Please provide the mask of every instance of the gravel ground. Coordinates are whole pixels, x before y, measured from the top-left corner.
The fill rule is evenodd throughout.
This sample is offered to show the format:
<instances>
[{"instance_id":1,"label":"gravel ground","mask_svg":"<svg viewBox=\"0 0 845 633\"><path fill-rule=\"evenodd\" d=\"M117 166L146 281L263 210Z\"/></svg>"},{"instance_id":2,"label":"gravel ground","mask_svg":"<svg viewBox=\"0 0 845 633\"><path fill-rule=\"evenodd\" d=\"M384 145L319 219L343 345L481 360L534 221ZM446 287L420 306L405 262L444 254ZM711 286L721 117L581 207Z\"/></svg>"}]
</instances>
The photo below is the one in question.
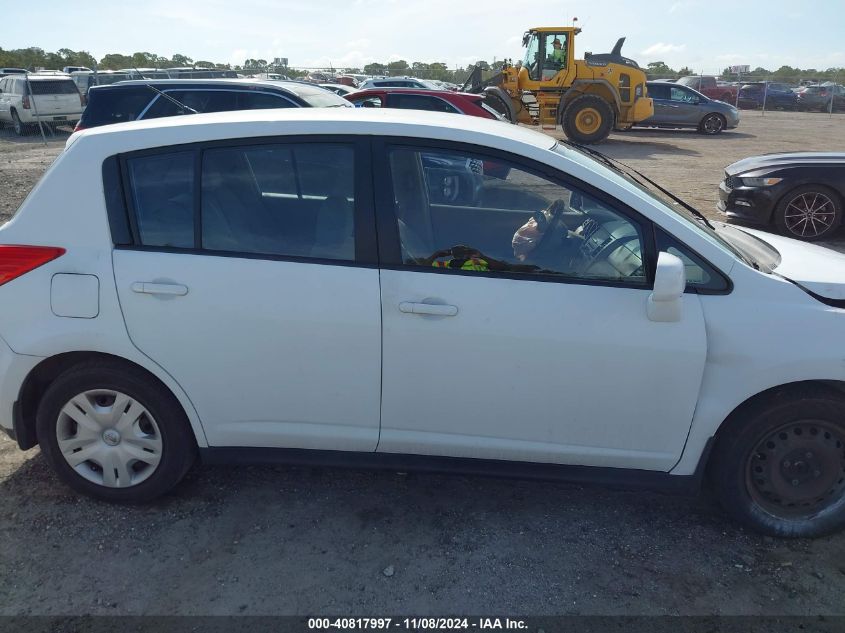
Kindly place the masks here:
<instances>
[{"instance_id":1,"label":"gravel ground","mask_svg":"<svg viewBox=\"0 0 845 633\"><path fill-rule=\"evenodd\" d=\"M36 449L22 454L11 441L0 439L0 615L165 614L329 614L344 615L492 613L544 614L845 615L845 534L814 541L781 541L750 534L728 521L708 497L690 498L595 487L449 476L287 467L197 467L172 495L145 507L114 506L75 496L56 481ZM845 147L845 118L781 113L745 113L740 130L709 139L692 133L643 130L614 135L600 149L631 164L715 216L716 188L726 164L750 154L789 150L831 150ZM6 130L0 131L0 215L11 214L64 144L64 134L44 147L37 138L20 141ZM842 236L830 245L842 250Z\"/></svg>"}]
</instances>

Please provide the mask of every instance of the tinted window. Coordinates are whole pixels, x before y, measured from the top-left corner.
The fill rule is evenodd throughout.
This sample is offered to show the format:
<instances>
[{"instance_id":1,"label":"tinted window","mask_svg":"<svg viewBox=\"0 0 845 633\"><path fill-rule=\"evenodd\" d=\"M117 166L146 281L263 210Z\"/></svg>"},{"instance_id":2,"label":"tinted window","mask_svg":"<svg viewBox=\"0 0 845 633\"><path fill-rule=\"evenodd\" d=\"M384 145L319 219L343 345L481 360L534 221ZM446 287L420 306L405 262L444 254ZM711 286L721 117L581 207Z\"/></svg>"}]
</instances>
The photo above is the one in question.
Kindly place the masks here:
<instances>
[{"instance_id":1,"label":"tinted window","mask_svg":"<svg viewBox=\"0 0 845 633\"><path fill-rule=\"evenodd\" d=\"M403 261L406 265L453 270L537 274L561 277L610 281L642 286L646 284L641 230L637 224L606 204L572 187L563 186L504 161L493 161L469 154L395 148L390 151L390 165L396 214Z\"/></svg>"},{"instance_id":2,"label":"tinted window","mask_svg":"<svg viewBox=\"0 0 845 633\"><path fill-rule=\"evenodd\" d=\"M88 94L89 101L81 119L81 126L90 127L135 120L149 103L156 95L151 89L141 86L128 88L110 89L102 89L92 88Z\"/></svg>"},{"instance_id":3,"label":"tinted window","mask_svg":"<svg viewBox=\"0 0 845 633\"><path fill-rule=\"evenodd\" d=\"M212 90L168 90L164 93L181 104L200 113L205 113L238 110L237 99L237 93L232 91ZM173 101L160 95L143 116L144 120L155 118L174 116L187 113L182 107Z\"/></svg>"},{"instance_id":4,"label":"tinted window","mask_svg":"<svg viewBox=\"0 0 845 633\"><path fill-rule=\"evenodd\" d=\"M33 80L29 81L31 94L36 95L69 94L79 94L76 85L71 78L66 80Z\"/></svg>"},{"instance_id":5,"label":"tinted window","mask_svg":"<svg viewBox=\"0 0 845 633\"><path fill-rule=\"evenodd\" d=\"M251 92L242 92L238 95L240 109L263 109L284 108L297 107L290 100L274 94Z\"/></svg>"},{"instance_id":6,"label":"tinted window","mask_svg":"<svg viewBox=\"0 0 845 633\"><path fill-rule=\"evenodd\" d=\"M662 84L656 83L654 84L648 84L648 95L655 99L669 99L669 86Z\"/></svg>"},{"instance_id":7,"label":"tinted window","mask_svg":"<svg viewBox=\"0 0 845 633\"><path fill-rule=\"evenodd\" d=\"M202 188L202 247L210 250L308 257L352 261L355 255L354 232L354 156L352 147L333 144L298 144L257 146L208 150L203 155Z\"/></svg>"},{"instance_id":8,"label":"tinted window","mask_svg":"<svg viewBox=\"0 0 845 633\"><path fill-rule=\"evenodd\" d=\"M390 107L409 109L416 109L440 112L457 113L460 112L449 103L440 98L421 95L405 94L393 94L388 96L388 103Z\"/></svg>"},{"instance_id":9,"label":"tinted window","mask_svg":"<svg viewBox=\"0 0 845 633\"><path fill-rule=\"evenodd\" d=\"M181 152L177 153L131 158L127 162L132 201L136 217L141 243L150 246L179 247L189 248L194 246L193 216L194 198L194 152Z\"/></svg>"}]
</instances>

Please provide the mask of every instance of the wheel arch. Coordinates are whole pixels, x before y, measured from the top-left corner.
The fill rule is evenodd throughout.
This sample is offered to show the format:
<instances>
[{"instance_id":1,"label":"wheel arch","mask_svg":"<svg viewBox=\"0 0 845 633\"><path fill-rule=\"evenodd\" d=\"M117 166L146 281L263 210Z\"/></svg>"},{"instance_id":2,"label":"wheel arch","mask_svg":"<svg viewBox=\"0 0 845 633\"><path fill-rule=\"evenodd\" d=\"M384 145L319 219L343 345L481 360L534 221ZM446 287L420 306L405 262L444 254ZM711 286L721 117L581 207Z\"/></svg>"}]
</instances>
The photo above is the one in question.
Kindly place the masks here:
<instances>
[{"instance_id":1,"label":"wheel arch","mask_svg":"<svg viewBox=\"0 0 845 633\"><path fill-rule=\"evenodd\" d=\"M198 446L203 447L208 445L197 415L186 395L171 379L157 375L153 370L125 357L98 351L67 351L45 358L30 370L23 382L14 407L14 430L19 447L23 450L27 450L39 444L35 422L37 408L47 388L63 372L82 363L99 360L119 363L143 374L160 385L175 397L189 421Z\"/></svg>"},{"instance_id":2,"label":"wheel arch","mask_svg":"<svg viewBox=\"0 0 845 633\"><path fill-rule=\"evenodd\" d=\"M614 89L610 82L604 79L580 79L573 82L571 86L562 96L558 109L558 121L561 121L565 110L572 101L578 97L584 95L593 95L601 97L610 104L616 118L618 119L621 109L621 103L618 92Z\"/></svg>"},{"instance_id":3,"label":"wheel arch","mask_svg":"<svg viewBox=\"0 0 845 633\"><path fill-rule=\"evenodd\" d=\"M778 397L782 398L792 396L798 396L803 392L815 389L828 391L845 397L845 381L821 379L817 380L805 380L786 383L766 389L749 397L734 408L726 417L718 427L713 435L714 443L718 443L719 439L732 428L733 424L747 412L755 407L761 402Z\"/></svg>"}]
</instances>

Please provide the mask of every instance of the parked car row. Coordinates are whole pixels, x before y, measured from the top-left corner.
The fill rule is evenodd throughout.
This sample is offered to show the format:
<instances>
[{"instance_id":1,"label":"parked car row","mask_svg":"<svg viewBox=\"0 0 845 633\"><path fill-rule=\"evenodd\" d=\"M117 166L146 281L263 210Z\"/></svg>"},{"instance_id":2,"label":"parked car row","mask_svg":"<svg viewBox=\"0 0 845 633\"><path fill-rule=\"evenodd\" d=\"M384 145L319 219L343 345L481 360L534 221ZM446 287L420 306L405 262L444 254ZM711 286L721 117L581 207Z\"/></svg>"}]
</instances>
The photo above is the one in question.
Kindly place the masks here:
<instances>
[{"instance_id":1,"label":"parked car row","mask_svg":"<svg viewBox=\"0 0 845 633\"><path fill-rule=\"evenodd\" d=\"M75 124L81 116L86 103L73 80L67 74L30 74L10 74L0 78L0 126L11 124L18 135L25 135L31 126L39 122L50 125Z\"/></svg>"}]
</instances>

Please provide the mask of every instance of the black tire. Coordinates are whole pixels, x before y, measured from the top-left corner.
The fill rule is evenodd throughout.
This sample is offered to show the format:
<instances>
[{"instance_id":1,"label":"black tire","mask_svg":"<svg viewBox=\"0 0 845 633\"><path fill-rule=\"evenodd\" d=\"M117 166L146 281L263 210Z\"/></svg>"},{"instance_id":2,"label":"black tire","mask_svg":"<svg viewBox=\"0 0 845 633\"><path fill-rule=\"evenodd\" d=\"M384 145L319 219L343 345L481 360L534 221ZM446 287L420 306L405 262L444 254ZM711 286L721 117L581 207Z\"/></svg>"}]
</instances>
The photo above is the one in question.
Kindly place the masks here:
<instances>
[{"instance_id":1,"label":"black tire","mask_svg":"<svg viewBox=\"0 0 845 633\"><path fill-rule=\"evenodd\" d=\"M195 437L182 407L170 391L160 383L138 370L114 361L92 361L72 367L57 377L47 389L39 404L36 417L37 436L43 453L60 479L76 491L100 499L113 502L140 503L149 501L165 493L182 479L195 460L197 452ZM57 436L61 409L72 399L88 390L116 390L129 396L146 408L155 420L161 443L161 456L153 472L138 484L125 487L110 487L93 482L79 474L66 460L60 450Z\"/></svg>"},{"instance_id":2,"label":"black tire","mask_svg":"<svg viewBox=\"0 0 845 633\"><path fill-rule=\"evenodd\" d=\"M836 192L822 185L806 185L797 188L784 195L777 204L773 215L775 224L780 232L787 236L805 241L814 241L826 239L835 233L842 224L843 214L843 205L842 200ZM817 215L818 221L807 222L802 225L800 218L795 220L795 214L807 207L807 203L798 202L803 196L805 200L813 200L813 205L824 204L819 210L824 214ZM820 231L815 229L827 223L828 219L832 220L827 229ZM829 204L825 203L823 199L818 199L814 196L822 196L828 200ZM801 228L806 228L803 236Z\"/></svg>"},{"instance_id":3,"label":"black tire","mask_svg":"<svg viewBox=\"0 0 845 633\"><path fill-rule=\"evenodd\" d=\"M601 97L594 95L582 95L575 98L566 106L561 115L560 122L566 136L575 143L588 144L598 143L606 139L615 125L615 116L611 105ZM579 124L583 125L588 122L590 123L590 131L579 131ZM587 118L579 120L579 117Z\"/></svg>"},{"instance_id":4,"label":"black tire","mask_svg":"<svg viewBox=\"0 0 845 633\"><path fill-rule=\"evenodd\" d=\"M771 536L793 538L815 538L845 528L845 395L823 388L808 387L800 390L782 390L742 408L725 422L726 427L718 436L708 471L710 482L724 509L734 518L755 531Z\"/></svg>"},{"instance_id":5,"label":"black tire","mask_svg":"<svg viewBox=\"0 0 845 633\"><path fill-rule=\"evenodd\" d=\"M16 135L21 136L26 136L29 127L20 120L19 116L15 110L11 110L11 115L13 126Z\"/></svg>"},{"instance_id":6,"label":"black tire","mask_svg":"<svg viewBox=\"0 0 845 633\"><path fill-rule=\"evenodd\" d=\"M484 95L483 102L487 105L495 110L511 123L516 123L512 116L512 111L499 95L487 91Z\"/></svg>"},{"instance_id":7,"label":"black tire","mask_svg":"<svg viewBox=\"0 0 845 633\"><path fill-rule=\"evenodd\" d=\"M698 129L699 133L707 135L719 135L726 127L727 123L725 117L717 113L710 113L703 118L700 123Z\"/></svg>"}]
</instances>

